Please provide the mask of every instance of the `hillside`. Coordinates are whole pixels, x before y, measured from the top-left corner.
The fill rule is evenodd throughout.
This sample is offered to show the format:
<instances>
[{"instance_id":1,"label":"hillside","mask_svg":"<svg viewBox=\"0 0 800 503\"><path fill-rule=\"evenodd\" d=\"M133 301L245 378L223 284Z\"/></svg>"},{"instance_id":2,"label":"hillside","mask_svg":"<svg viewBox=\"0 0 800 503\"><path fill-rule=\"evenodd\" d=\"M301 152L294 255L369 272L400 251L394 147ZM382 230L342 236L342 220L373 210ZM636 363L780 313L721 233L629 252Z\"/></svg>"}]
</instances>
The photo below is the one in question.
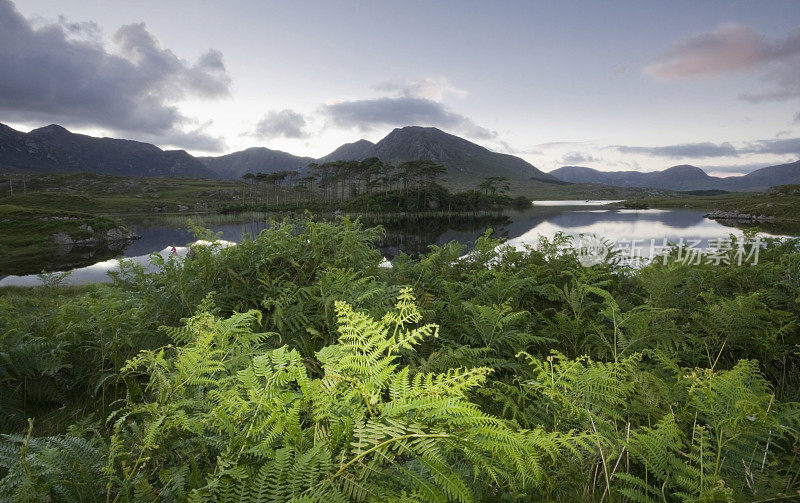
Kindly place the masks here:
<instances>
[{"instance_id":1,"label":"hillside","mask_svg":"<svg viewBox=\"0 0 800 503\"><path fill-rule=\"evenodd\" d=\"M182 150L162 150L154 145L125 139L101 138L73 133L58 125L51 125L24 133L0 124L0 171L30 173L74 173L81 172L139 177L183 177L237 179L246 173L301 170L316 160L262 147L256 147L220 156L194 157ZM408 126L394 130L376 144L364 139L345 144L315 161L320 163L341 160L361 160L373 156L385 161L396 163L418 159L427 159L444 165L447 169L446 181L453 186L471 187L488 176L503 176L518 182L540 182L563 184L560 180L543 172L519 157L493 152L479 145L432 127Z\"/></svg>"},{"instance_id":2,"label":"hillside","mask_svg":"<svg viewBox=\"0 0 800 503\"><path fill-rule=\"evenodd\" d=\"M471 180L477 181L489 176L504 176L513 180L536 180L548 182L557 181L552 177L544 173L519 157L493 152L481 146L454 135L449 134L432 127L409 126L395 129L375 145L373 155L385 161L400 162L416 159L428 159L442 164L448 168L448 179L452 181Z\"/></svg>"},{"instance_id":3,"label":"hillside","mask_svg":"<svg viewBox=\"0 0 800 503\"><path fill-rule=\"evenodd\" d=\"M428 159L444 165L448 170L447 179L452 185L471 186L489 176L504 176L512 180L560 183L557 179L539 170L519 157L494 152L467 140L432 127L408 126L395 129L376 144L364 139L345 144L315 161L319 163L342 160L361 160L371 157L377 157L384 161L396 163L418 159ZM273 172L283 170L301 169L314 160L263 148L256 148L217 157L206 157L200 158L207 166L226 178L236 178L247 172Z\"/></svg>"},{"instance_id":4,"label":"hillside","mask_svg":"<svg viewBox=\"0 0 800 503\"><path fill-rule=\"evenodd\" d=\"M0 171L36 173L69 173L84 172L122 176L214 178L216 174L195 158L183 150L163 150L151 144L124 139L100 138L73 133L60 126L54 124L23 133L0 123Z\"/></svg>"},{"instance_id":5,"label":"hillside","mask_svg":"<svg viewBox=\"0 0 800 503\"><path fill-rule=\"evenodd\" d=\"M760 191L772 186L800 183L800 160L793 163L765 167L742 176L734 176L725 178L710 176L700 168L689 165L674 166L661 171L649 172L627 171L602 171L586 167L574 166L565 166L552 171L549 174L561 180L573 183L597 183L620 187L644 187L673 190L708 190L715 189L733 191Z\"/></svg>"},{"instance_id":6,"label":"hillside","mask_svg":"<svg viewBox=\"0 0 800 503\"><path fill-rule=\"evenodd\" d=\"M355 142L344 144L333 151L329 154L318 159L317 162L321 163L341 160L348 161L357 160L359 161L365 159L374 155L375 144L367 140L362 139Z\"/></svg>"},{"instance_id":7,"label":"hillside","mask_svg":"<svg viewBox=\"0 0 800 503\"><path fill-rule=\"evenodd\" d=\"M281 171L303 170L309 163L314 162L314 158L295 156L286 152L260 147L253 147L245 150L217 157L197 157L202 163L221 177L227 179L239 178L246 173L269 173Z\"/></svg>"},{"instance_id":8,"label":"hillside","mask_svg":"<svg viewBox=\"0 0 800 503\"><path fill-rule=\"evenodd\" d=\"M778 185L800 184L800 161L779 165L771 166L759 169L741 177L736 177L732 182L740 187L750 187L762 189Z\"/></svg>"}]
</instances>

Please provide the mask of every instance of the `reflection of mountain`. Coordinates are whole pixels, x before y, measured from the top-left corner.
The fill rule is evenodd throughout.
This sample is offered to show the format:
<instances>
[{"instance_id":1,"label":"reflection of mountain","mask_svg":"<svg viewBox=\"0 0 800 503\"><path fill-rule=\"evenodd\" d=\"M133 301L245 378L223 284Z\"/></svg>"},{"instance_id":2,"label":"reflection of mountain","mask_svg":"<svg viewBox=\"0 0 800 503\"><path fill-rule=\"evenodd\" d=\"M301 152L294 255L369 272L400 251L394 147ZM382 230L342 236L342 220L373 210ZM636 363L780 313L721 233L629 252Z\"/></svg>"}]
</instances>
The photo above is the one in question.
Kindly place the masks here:
<instances>
[{"instance_id":1,"label":"reflection of mountain","mask_svg":"<svg viewBox=\"0 0 800 503\"><path fill-rule=\"evenodd\" d=\"M760 222L756 223L748 222L724 220L715 220L715 222L731 229L732 232L735 229L753 229L774 236L800 236L800 225L796 222Z\"/></svg>"},{"instance_id":2,"label":"reflection of mountain","mask_svg":"<svg viewBox=\"0 0 800 503\"><path fill-rule=\"evenodd\" d=\"M21 256L4 257L2 263L2 274L7 275L21 275L36 274L44 272L61 271L85 266L119 256L120 249L110 249L104 244L94 248L84 247L58 250L54 253L37 254ZM0 280L5 277L0 275Z\"/></svg>"},{"instance_id":3,"label":"reflection of mountain","mask_svg":"<svg viewBox=\"0 0 800 503\"><path fill-rule=\"evenodd\" d=\"M428 217L423 218L406 216L389 218L383 217L364 219L365 225L381 225L387 230L382 240L378 243L378 247L386 258L392 259L402 252L415 256L428 251L430 245L442 245L455 240L469 246L490 227L497 230L501 229L512 221L507 217L502 215L464 216L452 216Z\"/></svg>"},{"instance_id":4,"label":"reflection of mountain","mask_svg":"<svg viewBox=\"0 0 800 503\"><path fill-rule=\"evenodd\" d=\"M466 216L448 216L417 218L406 216L373 216L361 218L366 226L382 225L387 231L377 246L386 258L393 259L401 251L414 256L427 251L432 244L441 245L451 241L456 241L466 244L468 248L490 227L494 230L494 236L504 238L514 245L535 245L540 235L550 238L557 232L575 235L583 233L600 235L614 242L626 240L661 240L666 238L672 241L698 239L706 245L709 239L726 238L734 229L703 217L701 212L694 210L613 210L539 206L529 210L501 215ZM124 250L124 255L145 264L150 253L168 251L174 243L180 252L183 245L197 240L192 232L184 227L150 221L129 225L142 237ZM64 256L31 257L26 266L9 271L17 274L36 273L42 270L61 270L95 263L120 254L102 249L84 249L75 254ZM242 223L205 226L227 241L239 242L243 233L256 236L269 225L263 221L255 220ZM104 277L104 265L92 268L91 282ZM784 235L800 235L800 229L766 229Z\"/></svg>"},{"instance_id":5,"label":"reflection of mountain","mask_svg":"<svg viewBox=\"0 0 800 503\"><path fill-rule=\"evenodd\" d=\"M618 210L603 210L601 211L581 211L561 212L548 220L552 223L564 227L581 227L589 225L596 226L602 231L602 224L607 223L632 222L652 222L671 227L684 229L696 226L704 220L703 213L694 211L674 211L662 212Z\"/></svg>"},{"instance_id":6,"label":"reflection of mountain","mask_svg":"<svg viewBox=\"0 0 800 503\"><path fill-rule=\"evenodd\" d=\"M190 229L183 227L177 228L173 226L145 224L134 224L128 226L141 235L141 239L137 240L125 249L124 256L129 257L144 255L160 250L167 246L174 245L180 247L197 240L194 234ZM268 226L263 220L243 223L218 226L209 225L208 227L215 233L221 233L220 238L227 241L237 242L241 240L243 232L255 237Z\"/></svg>"},{"instance_id":7,"label":"reflection of mountain","mask_svg":"<svg viewBox=\"0 0 800 503\"><path fill-rule=\"evenodd\" d=\"M663 212L656 210L641 211L629 210L582 210L555 206L553 207L535 207L529 210L509 214L510 222L501 228L496 228L500 235L509 239L514 239L541 226L545 226L549 229L554 228L568 232L572 229L579 229L583 233L587 227L594 227L592 231L600 235L609 234L603 230L621 224L633 225L639 223L645 224L650 223L680 229L687 229L702 224L706 221L701 212L676 210ZM542 229L544 235L549 233Z\"/></svg>"}]
</instances>

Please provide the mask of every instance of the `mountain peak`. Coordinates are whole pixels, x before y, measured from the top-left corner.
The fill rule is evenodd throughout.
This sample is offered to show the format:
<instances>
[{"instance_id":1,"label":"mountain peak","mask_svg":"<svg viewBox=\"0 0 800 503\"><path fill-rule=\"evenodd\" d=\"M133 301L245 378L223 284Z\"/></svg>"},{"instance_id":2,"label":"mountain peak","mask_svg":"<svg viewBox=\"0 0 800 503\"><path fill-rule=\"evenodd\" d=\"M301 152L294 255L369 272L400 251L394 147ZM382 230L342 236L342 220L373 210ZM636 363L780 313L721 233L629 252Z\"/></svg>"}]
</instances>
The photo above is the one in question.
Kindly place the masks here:
<instances>
[{"instance_id":1,"label":"mountain peak","mask_svg":"<svg viewBox=\"0 0 800 503\"><path fill-rule=\"evenodd\" d=\"M32 130L27 134L38 135L58 135L71 134L71 132L62 126L55 124L51 124L46 126Z\"/></svg>"},{"instance_id":2,"label":"mountain peak","mask_svg":"<svg viewBox=\"0 0 800 503\"><path fill-rule=\"evenodd\" d=\"M697 175L708 176L701 168L691 165L677 165L666 169L661 173L668 174L677 174L679 173L685 175Z\"/></svg>"},{"instance_id":3,"label":"mountain peak","mask_svg":"<svg viewBox=\"0 0 800 503\"><path fill-rule=\"evenodd\" d=\"M351 143L346 144L346 145L350 145L357 146L355 145L362 146L366 146L368 145L373 147L374 143L368 140L364 139L360 139L356 141Z\"/></svg>"},{"instance_id":4,"label":"mountain peak","mask_svg":"<svg viewBox=\"0 0 800 503\"><path fill-rule=\"evenodd\" d=\"M337 161L341 160L346 161L360 161L373 155L375 144L365 139L360 139L351 143L346 143L336 149L327 155L320 158L317 161L322 163L332 161Z\"/></svg>"},{"instance_id":5,"label":"mountain peak","mask_svg":"<svg viewBox=\"0 0 800 503\"><path fill-rule=\"evenodd\" d=\"M153 176L200 177L214 178L214 173L185 151L163 151L152 144L112 138L100 138L73 133L56 123L24 133L16 132L12 129L0 129L0 164L24 172L36 173L57 172L68 173L85 172L124 176L148 177Z\"/></svg>"},{"instance_id":6,"label":"mountain peak","mask_svg":"<svg viewBox=\"0 0 800 503\"><path fill-rule=\"evenodd\" d=\"M513 180L526 180L535 179L545 181L554 181L555 179L542 172L521 158L511 155L493 152L482 146L434 127L406 126L395 129L375 145L372 155L386 162L398 163L418 159L430 160L447 167L447 178L452 181L465 182L471 184L490 176L503 176Z\"/></svg>"},{"instance_id":7,"label":"mountain peak","mask_svg":"<svg viewBox=\"0 0 800 503\"><path fill-rule=\"evenodd\" d=\"M551 171L551 175L564 181L576 183L598 183L621 187L645 187L680 191L717 189L738 191L745 190L762 190L773 185L800 183L800 161L793 163L762 168L743 176L733 176L725 178L710 176L702 169L692 165L678 165L659 171L648 172L630 171L600 171L588 168L572 167L564 167Z\"/></svg>"},{"instance_id":8,"label":"mountain peak","mask_svg":"<svg viewBox=\"0 0 800 503\"><path fill-rule=\"evenodd\" d=\"M468 143L472 143L467 140L434 127L420 126L405 126L401 128L396 128L389 133L380 143L386 140L398 137L420 137L420 136L428 138L447 138L456 139Z\"/></svg>"}]
</instances>

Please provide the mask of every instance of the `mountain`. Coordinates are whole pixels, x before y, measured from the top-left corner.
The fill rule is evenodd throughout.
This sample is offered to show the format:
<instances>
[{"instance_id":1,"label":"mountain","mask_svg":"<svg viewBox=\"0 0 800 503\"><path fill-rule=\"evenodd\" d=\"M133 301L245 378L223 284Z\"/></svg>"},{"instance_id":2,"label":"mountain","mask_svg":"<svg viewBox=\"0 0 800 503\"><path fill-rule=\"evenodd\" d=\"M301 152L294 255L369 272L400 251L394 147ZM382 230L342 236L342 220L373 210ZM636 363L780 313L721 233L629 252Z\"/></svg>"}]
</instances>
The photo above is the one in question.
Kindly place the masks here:
<instances>
[{"instance_id":1,"label":"mountain","mask_svg":"<svg viewBox=\"0 0 800 503\"><path fill-rule=\"evenodd\" d=\"M473 183L489 176L504 176L512 180L535 180L558 183L556 179L544 173L522 159L511 155L493 152L467 140L432 127L408 126L401 128L396 128L380 141L372 146L364 140L350 144L346 144L319 160L339 160L338 156L345 155L349 156L354 160L361 160L368 157L377 157L386 162L398 163L418 159L428 159L443 165L448 169L447 177L450 181Z\"/></svg>"},{"instance_id":2,"label":"mountain","mask_svg":"<svg viewBox=\"0 0 800 503\"><path fill-rule=\"evenodd\" d=\"M313 158L296 156L282 151L259 147L255 147L229 154L215 157L197 157L202 163L222 178L231 179L239 178L246 173L271 173L279 171L302 171L309 163L314 162Z\"/></svg>"},{"instance_id":3,"label":"mountain","mask_svg":"<svg viewBox=\"0 0 800 503\"><path fill-rule=\"evenodd\" d=\"M28 133L20 132L0 123L0 171L39 173L52 172L87 172L123 176L150 177L185 177L216 178L216 174L184 150L163 150L151 144L129 140L109 138L100 138L73 133L62 127L54 124L33 130Z\"/></svg>"},{"instance_id":4,"label":"mountain","mask_svg":"<svg viewBox=\"0 0 800 503\"><path fill-rule=\"evenodd\" d=\"M360 161L369 157L373 156L375 144L367 140L362 139L355 142L344 144L329 154L318 159L317 162L321 163L340 160L349 161L357 160Z\"/></svg>"},{"instance_id":5,"label":"mountain","mask_svg":"<svg viewBox=\"0 0 800 503\"><path fill-rule=\"evenodd\" d=\"M765 188L777 185L794 184L800 184L800 160L790 163L766 167L754 171L746 175L737 178L733 183L745 187Z\"/></svg>"},{"instance_id":6,"label":"mountain","mask_svg":"<svg viewBox=\"0 0 800 503\"><path fill-rule=\"evenodd\" d=\"M674 166L665 170L652 172L622 171L612 171L606 172L586 167L574 166L565 166L552 171L549 174L561 180L574 183L597 183L620 187L643 187L674 190L702 190L717 189L735 191L748 191L763 190L771 186L800 183L800 160L793 163L765 167L742 176L720 177L710 176L700 168L689 165Z\"/></svg>"}]
</instances>

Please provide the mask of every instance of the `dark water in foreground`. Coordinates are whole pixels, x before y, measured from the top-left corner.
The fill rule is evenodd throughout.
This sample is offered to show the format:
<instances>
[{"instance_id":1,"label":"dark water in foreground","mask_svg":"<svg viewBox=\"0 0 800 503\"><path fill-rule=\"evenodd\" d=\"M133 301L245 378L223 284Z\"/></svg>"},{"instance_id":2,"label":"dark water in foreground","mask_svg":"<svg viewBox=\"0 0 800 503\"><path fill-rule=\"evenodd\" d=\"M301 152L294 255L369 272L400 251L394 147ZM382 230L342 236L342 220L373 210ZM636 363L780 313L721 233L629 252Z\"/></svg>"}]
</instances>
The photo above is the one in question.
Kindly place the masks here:
<instances>
[{"instance_id":1,"label":"dark water in foreground","mask_svg":"<svg viewBox=\"0 0 800 503\"><path fill-rule=\"evenodd\" d=\"M551 238L558 232L572 235L595 234L613 242L662 243L664 239L674 242L695 240L704 248L711 240L724 239L731 233L740 234L739 230L703 217L704 212L695 210L617 210L588 205L584 202L576 202L579 206L564 205L562 201L557 205L535 206L531 210L479 217L447 216L417 218L386 215L364 219L367 225L384 225L387 233L378 246L390 261L401 251L414 255L427 251L430 245L457 241L470 245L490 227L494 229L494 236L502 237L515 246L536 244L540 236ZM168 254L174 244L181 254L187 252L185 245L196 240L194 234L188 229L185 216L166 216L127 223L142 237L121 251L97 250L73 250L66 255L76 263L84 265L75 269L65 282L69 284L108 281L107 271L116 269L118 257L125 257L147 266L150 253ZM244 215L214 215L193 217L197 223L218 233L224 241L238 242L244 233L255 236L268 226L269 215L248 214ZM41 284L35 273L30 275L0 277L0 286ZM32 271L57 270L64 261L64 256L31 264Z\"/></svg>"}]
</instances>

